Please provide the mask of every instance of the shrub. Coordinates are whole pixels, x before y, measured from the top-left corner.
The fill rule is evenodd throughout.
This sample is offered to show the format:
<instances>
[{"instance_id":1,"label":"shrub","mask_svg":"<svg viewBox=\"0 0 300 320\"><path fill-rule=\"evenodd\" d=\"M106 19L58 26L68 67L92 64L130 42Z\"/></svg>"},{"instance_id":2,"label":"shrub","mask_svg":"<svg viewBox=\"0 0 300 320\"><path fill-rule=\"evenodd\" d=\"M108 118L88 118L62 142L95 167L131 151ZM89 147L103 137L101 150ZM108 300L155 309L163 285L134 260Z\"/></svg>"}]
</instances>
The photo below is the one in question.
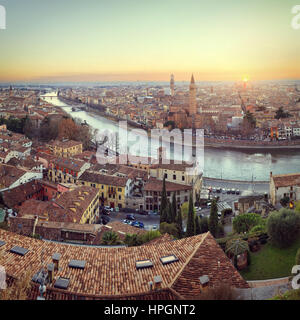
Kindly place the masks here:
<instances>
[{"instance_id":1,"label":"shrub","mask_svg":"<svg viewBox=\"0 0 300 320\"><path fill-rule=\"evenodd\" d=\"M286 209L282 209L278 212L279 211L272 212L268 219L267 224L267 228L268 234L271 238L272 242L279 247L285 247L289 246L298 238L300 231L300 214L294 211Z\"/></svg>"},{"instance_id":2,"label":"shrub","mask_svg":"<svg viewBox=\"0 0 300 320\"><path fill-rule=\"evenodd\" d=\"M178 238L178 232L177 225L174 223L169 224L169 223L164 222L160 224L160 230L159 230L161 234L163 234L167 233L174 236L174 237Z\"/></svg>"},{"instance_id":3,"label":"shrub","mask_svg":"<svg viewBox=\"0 0 300 320\"><path fill-rule=\"evenodd\" d=\"M290 198L289 197L285 197L280 200L280 204L284 207L286 207L289 202L290 202Z\"/></svg>"},{"instance_id":4,"label":"shrub","mask_svg":"<svg viewBox=\"0 0 300 320\"><path fill-rule=\"evenodd\" d=\"M243 214L239 215L233 219L233 226L234 230L238 233L242 233L250 231L253 227L264 223L260 215L253 213L245 213L247 214Z\"/></svg>"},{"instance_id":5,"label":"shrub","mask_svg":"<svg viewBox=\"0 0 300 320\"><path fill-rule=\"evenodd\" d=\"M136 246L141 245L140 240L137 234L126 234L124 241L125 244L129 246Z\"/></svg>"},{"instance_id":6,"label":"shrub","mask_svg":"<svg viewBox=\"0 0 300 320\"><path fill-rule=\"evenodd\" d=\"M265 233L266 231L266 224L264 223L265 224L260 224L255 226L252 228L251 229L249 233L252 234L261 233Z\"/></svg>"},{"instance_id":7,"label":"shrub","mask_svg":"<svg viewBox=\"0 0 300 320\"><path fill-rule=\"evenodd\" d=\"M300 248L299 248L296 254L295 263L296 265L300 265Z\"/></svg>"},{"instance_id":8,"label":"shrub","mask_svg":"<svg viewBox=\"0 0 300 320\"><path fill-rule=\"evenodd\" d=\"M112 231L107 231L109 232L104 232L101 243L104 245L119 245L123 243L119 238L118 234Z\"/></svg>"},{"instance_id":9,"label":"shrub","mask_svg":"<svg viewBox=\"0 0 300 320\"><path fill-rule=\"evenodd\" d=\"M151 230L143 234L139 235L139 237L138 237L140 241L140 242L145 243L146 243L161 236L161 235L160 231L156 230Z\"/></svg>"}]
</instances>

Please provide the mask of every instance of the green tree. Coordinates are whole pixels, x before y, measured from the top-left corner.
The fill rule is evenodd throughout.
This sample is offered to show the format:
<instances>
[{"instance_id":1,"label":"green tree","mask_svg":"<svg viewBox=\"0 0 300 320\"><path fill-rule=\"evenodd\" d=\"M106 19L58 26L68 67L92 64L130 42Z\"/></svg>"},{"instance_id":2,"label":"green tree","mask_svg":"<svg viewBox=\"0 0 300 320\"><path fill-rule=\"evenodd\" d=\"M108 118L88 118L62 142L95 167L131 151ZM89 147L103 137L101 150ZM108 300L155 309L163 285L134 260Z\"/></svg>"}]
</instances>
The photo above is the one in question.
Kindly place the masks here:
<instances>
[{"instance_id":1,"label":"green tree","mask_svg":"<svg viewBox=\"0 0 300 320\"><path fill-rule=\"evenodd\" d=\"M187 223L187 227L186 236L189 237L195 235L195 217L194 211L193 200L192 191L190 194L189 203L188 216Z\"/></svg>"},{"instance_id":2,"label":"green tree","mask_svg":"<svg viewBox=\"0 0 300 320\"><path fill-rule=\"evenodd\" d=\"M168 211L167 219L167 223L173 223L173 214L172 209L172 205L168 200L167 213Z\"/></svg>"},{"instance_id":3,"label":"green tree","mask_svg":"<svg viewBox=\"0 0 300 320\"><path fill-rule=\"evenodd\" d=\"M167 222L168 216L168 201L166 191L165 177L164 176L163 182L162 195L161 199L160 214L160 223Z\"/></svg>"},{"instance_id":4,"label":"green tree","mask_svg":"<svg viewBox=\"0 0 300 320\"><path fill-rule=\"evenodd\" d=\"M137 246L143 244L141 243L140 242L137 234L126 234L124 241L124 243L130 247L133 246Z\"/></svg>"},{"instance_id":5,"label":"green tree","mask_svg":"<svg viewBox=\"0 0 300 320\"><path fill-rule=\"evenodd\" d=\"M143 244L153 240L161 236L161 235L160 231L156 230L151 230L143 234L140 234L138 237L140 242Z\"/></svg>"},{"instance_id":6,"label":"green tree","mask_svg":"<svg viewBox=\"0 0 300 320\"><path fill-rule=\"evenodd\" d=\"M178 232L177 225L174 223L168 224L170 223L164 222L160 224L160 230L159 230L161 234L163 234L167 233L174 236L174 237L178 238Z\"/></svg>"},{"instance_id":7,"label":"green tree","mask_svg":"<svg viewBox=\"0 0 300 320\"><path fill-rule=\"evenodd\" d=\"M122 244L122 242L119 238L118 234L112 231L107 231L109 232L104 232L101 243L104 245L117 245Z\"/></svg>"},{"instance_id":8,"label":"green tree","mask_svg":"<svg viewBox=\"0 0 300 320\"><path fill-rule=\"evenodd\" d=\"M176 193L174 191L172 198L172 218L171 223L176 223L177 211Z\"/></svg>"},{"instance_id":9,"label":"green tree","mask_svg":"<svg viewBox=\"0 0 300 320\"><path fill-rule=\"evenodd\" d=\"M204 218L200 219L200 231L201 233L205 233L209 231L209 221L207 217L202 217Z\"/></svg>"},{"instance_id":10,"label":"green tree","mask_svg":"<svg viewBox=\"0 0 300 320\"><path fill-rule=\"evenodd\" d=\"M286 209L281 209L280 211L276 211L271 213L268 219L267 224L267 230L269 237L270 235L271 240L276 246L281 247L287 247L291 245L299 236L300 232L300 215L298 212Z\"/></svg>"},{"instance_id":11,"label":"green tree","mask_svg":"<svg viewBox=\"0 0 300 320\"><path fill-rule=\"evenodd\" d=\"M195 216L195 235L201 234L202 232L201 233L200 221L200 217L196 215Z\"/></svg>"},{"instance_id":12,"label":"green tree","mask_svg":"<svg viewBox=\"0 0 300 320\"><path fill-rule=\"evenodd\" d=\"M246 214L241 214L234 218L233 221L233 227L234 231L238 233L242 233L250 231L254 226L260 225L262 224L263 226L263 221L260 215L253 213L244 213Z\"/></svg>"},{"instance_id":13,"label":"green tree","mask_svg":"<svg viewBox=\"0 0 300 320\"><path fill-rule=\"evenodd\" d=\"M183 236L182 218L182 215L181 210L178 210L176 218L176 224L178 232L178 238L182 238Z\"/></svg>"},{"instance_id":14,"label":"green tree","mask_svg":"<svg viewBox=\"0 0 300 320\"><path fill-rule=\"evenodd\" d=\"M216 236L217 238L218 228L218 210L216 200L213 200L211 205L209 221L209 230L215 238Z\"/></svg>"}]
</instances>

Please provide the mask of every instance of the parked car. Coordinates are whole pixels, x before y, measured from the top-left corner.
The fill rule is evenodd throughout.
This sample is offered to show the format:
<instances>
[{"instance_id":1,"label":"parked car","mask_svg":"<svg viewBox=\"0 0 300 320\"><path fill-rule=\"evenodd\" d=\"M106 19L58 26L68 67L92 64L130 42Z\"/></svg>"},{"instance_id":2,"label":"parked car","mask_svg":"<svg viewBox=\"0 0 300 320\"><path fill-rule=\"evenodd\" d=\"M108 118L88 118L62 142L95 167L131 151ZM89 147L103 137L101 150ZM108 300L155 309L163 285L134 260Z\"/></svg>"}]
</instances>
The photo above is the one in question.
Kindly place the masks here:
<instances>
[{"instance_id":1,"label":"parked car","mask_svg":"<svg viewBox=\"0 0 300 320\"><path fill-rule=\"evenodd\" d=\"M135 221L131 223L132 226L140 228L144 228L144 223L143 222Z\"/></svg>"},{"instance_id":2,"label":"parked car","mask_svg":"<svg viewBox=\"0 0 300 320\"><path fill-rule=\"evenodd\" d=\"M100 222L101 221L103 225L106 225L110 220L111 219L107 216L101 216Z\"/></svg>"},{"instance_id":3,"label":"parked car","mask_svg":"<svg viewBox=\"0 0 300 320\"><path fill-rule=\"evenodd\" d=\"M102 212L100 212L104 215L110 215L110 211L106 210L107 209L102 209Z\"/></svg>"},{"instance_id":4,"label":"parked car","mask_svg":"<svg viewBox=\"0 0 300 320\"><path fill-rule=\"evenodd\" d=\"M148 212L144 210L137 210L137 212L135 213L143 215L148 215Z\"/></svg>"},{"instance_id":5,"label":"parked car","mask_svg":"<svg viewBox=\"0 0 300 320\"><path fill-rule=\"evenodd\" d=\"M154 230L158 230L158 225L152 225L152 228L150 229Z\"/></svg>"},{"instance_id":6,"label":"parked car","mask_svg":"<svg viewBox=\"0 0 300 320\"><path fill-rule=\"evenodd\" d=\"M131 224L131 221L129 220L125 219L121 221L126 224Z\"/></svg>"},{"instance_id":7,"label":"parked car","mask_svg":"<svg viewBox=\"0 0 300 320\"><path fill-rule=\"evenodd\" d=\"M111 211L111 213L114 209L109 206L105 206L104 209L108 211Z\"/></svg>"},{"instance_id":8,"label":"parked car","mask_svg":"<svg viewBox=\"0 0 300 320\"><path fill-rule=\"evenodd\" d=\"M238 195L240 194L240 190L237 189L236 192L237 196Z\"/></svg>"},{"instance_id":9,"label":"parked car","mask_svg":"<svg viewBox=\"0 0 300 320\"><path fill-rule=\"evenodd\" d=\"M129 220L134 221L135 220L135 216L132 214L128 214L127 216L126 214L126 219Z\"/></svg>"},{"instance_id":10,"label":"parked car","mask_svg":"<svg viewBox=\"0 0 300 320\"><path fill-rule=\"evenodd\" d=\"M235 189L231 189L231 193L234 194L236 193L236 190Z\"/></svg>"}]
</instances>

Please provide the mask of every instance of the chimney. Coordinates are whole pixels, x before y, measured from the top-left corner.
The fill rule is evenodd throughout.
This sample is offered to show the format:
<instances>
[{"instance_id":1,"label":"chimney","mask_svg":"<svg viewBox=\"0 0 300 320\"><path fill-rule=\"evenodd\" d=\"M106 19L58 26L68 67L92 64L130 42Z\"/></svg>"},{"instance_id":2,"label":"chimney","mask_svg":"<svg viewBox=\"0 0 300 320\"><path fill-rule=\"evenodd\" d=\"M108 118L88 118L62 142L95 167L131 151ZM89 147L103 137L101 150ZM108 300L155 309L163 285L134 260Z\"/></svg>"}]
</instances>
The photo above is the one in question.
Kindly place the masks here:
<instances>
[{"instance_id":1,"label":"chimney","mask_svg":"<svg viewBox=\"0 0 300 320\"><path fill-rule=\"evenodd\" d=\"M153 282L151 281L147 284L149 284L149 290L152 291L153 291Z\"/></svg>"},{"instance_id":2,"label":"chimney","mask_svg":"<svg viewBox=\"0 0 300 320\"><path fill-rule=\"evenodd\" d=\"M40 284L39 289L40 294L37 298L37 300L45 300L46 286L44 284Z\"/></svg>"},{"instance_id":3,"label":"chimney","mask_svg":"<svg viewBox=\"0 0 300 320\"><path fill-rule=\"evenodd\" d=\"M59 267L59 261L61 257L61 254L59 253L54 253L52 257L52 259L54 266L54 271L58 271Z\"/></svg>"},{"instance_id":4,"label":"chimney","mask_svg":"<svg viewBox=\"0 0 300 320\"><path fill-rule=\"evenodd\" d=\"M36 227L36 226L38 222L38 217L39 219L38 215L35 215L35 219L33 227L33 237L35 235Z\"/></svg>"},{"instance_id":5,"label":"chimney","mask_svg":"<svg viewBox=\"0 0 300 320\"><path fill-rule=\"evenodd\" d=\"M47 267L48 273L48 279L50 283L52 283L54 278L54 263L50 263L50 265L49 263Z\"/></svg>"},{"instance_id":6,"label":"chimney","mask_svg":"<svg viewBox=\"0 0 300 320\"><path fill-rule=\"evenodd\" d=\"M159 274L158 276L155 276L154 279L154 290L156 290L161 289L162 285L162 278Z\"/></svg>"},{"instance_id":7,"label":"chimney","mask_svg":"<svg viewBox=\"0 0 300 320\"><path fill-rule=\"evenodd\" d=\"M208 287L209 279L210 278L206 275L202 275L204 276L199 277L200 282L200 286L201 290L202 290Z\"/></svg>"}]
</instances>

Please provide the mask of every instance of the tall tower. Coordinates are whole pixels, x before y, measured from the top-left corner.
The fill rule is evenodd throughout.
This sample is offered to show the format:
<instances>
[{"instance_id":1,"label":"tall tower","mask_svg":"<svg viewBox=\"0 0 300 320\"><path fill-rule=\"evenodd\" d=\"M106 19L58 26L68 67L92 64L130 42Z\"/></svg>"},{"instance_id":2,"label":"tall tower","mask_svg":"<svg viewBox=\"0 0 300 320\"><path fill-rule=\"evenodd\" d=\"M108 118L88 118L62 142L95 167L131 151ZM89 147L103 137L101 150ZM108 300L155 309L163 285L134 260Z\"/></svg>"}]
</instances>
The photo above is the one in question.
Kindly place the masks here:
<instances>
[{"instance_id":1,"label":"tall tower","mask_svg":"<svg viewBox=\"0 0 300 320\"><path fill-rule=\"evenodd\" d=\"M175 91L174 84L174 75L173 74L171 75L170 84L171 96L174 96Z\"/></svg>"},{"instance_id":2,"label":"tall tower","mask_svg":"<svg viewBox=\"0 0 300 320\"><path fill-rule=\"evenodd\" d=\"M190 85L189 88L189 111L190 115L195 115L197 112L196 93L196 87L194 77L192 74Z\"/></svg>"},{"instance_id":3,"label":"tall tower","mask_svg":"<svg viewBox=\"0 0 300 320\"><path fill-rule=\"evenodd\" d=\"M9 96L11 97L13 94L13 90L11 85L9 91Z\"/></svg>"}]
</instances>

